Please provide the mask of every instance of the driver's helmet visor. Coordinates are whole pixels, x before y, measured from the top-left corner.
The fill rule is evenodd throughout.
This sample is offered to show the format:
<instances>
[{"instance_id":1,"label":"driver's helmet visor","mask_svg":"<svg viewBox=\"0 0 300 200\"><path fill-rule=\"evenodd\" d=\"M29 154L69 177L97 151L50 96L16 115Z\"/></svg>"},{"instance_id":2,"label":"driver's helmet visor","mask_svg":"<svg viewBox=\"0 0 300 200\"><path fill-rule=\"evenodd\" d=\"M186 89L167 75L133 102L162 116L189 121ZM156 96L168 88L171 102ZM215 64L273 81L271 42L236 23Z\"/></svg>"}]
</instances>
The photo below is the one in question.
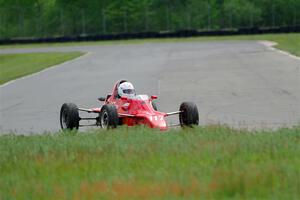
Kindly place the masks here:
<instances>
[{"instance_id":1,"label":"driver's helmet visor","mask_svg":"<svg viewBox=\"0 0 300 200\"><path fill-rule=\"evenodd\" d=\"M123 93L126 94L135 94L135 93L134 89L123 89Z\"/></svg>"}]
</instances>

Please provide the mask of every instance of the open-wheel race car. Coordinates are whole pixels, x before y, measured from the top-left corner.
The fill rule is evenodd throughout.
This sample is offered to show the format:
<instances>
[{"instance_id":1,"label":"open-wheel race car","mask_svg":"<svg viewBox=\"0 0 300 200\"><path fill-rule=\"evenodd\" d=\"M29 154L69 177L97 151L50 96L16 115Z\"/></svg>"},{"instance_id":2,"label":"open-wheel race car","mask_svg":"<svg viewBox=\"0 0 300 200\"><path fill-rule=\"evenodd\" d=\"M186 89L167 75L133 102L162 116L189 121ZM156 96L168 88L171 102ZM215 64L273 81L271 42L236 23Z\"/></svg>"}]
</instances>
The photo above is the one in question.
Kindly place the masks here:
<instances>
[{"instance_id":1,"label":"open-wheel race car","mask_svg":"<svg viewBox=\"0 0 300 200\"><path fill-rule=\"evenodd\" d=\"M199 121L199 116L196 104L189 102L183 102L180 106L178 111L166 113L157 111L156 103L152 101L158 98L153 95L150 97L146 95L136 95L133 87L131 83L125 80L116 82L111 93L105 97L97 98L104 104L100 107L87 109L85 108L79 108L73 103L64 103L61 108L60 113L60 122L62 130L69 129L77 129L82 126L98 126L105 129L114 128L120 125L134 126L135 125L145 125L151 128L156 128L162 130L167 130L168 126L165 118L172 115L179 115L179 122L182 127L187 126L191 127L194 125L198 125ZM98 117L92 118L81 118L78 112L96 113ZM86 125L79 124L83 120L89 120L87 121L95 120L95 123Z\"/></svg>"}]
</instances>

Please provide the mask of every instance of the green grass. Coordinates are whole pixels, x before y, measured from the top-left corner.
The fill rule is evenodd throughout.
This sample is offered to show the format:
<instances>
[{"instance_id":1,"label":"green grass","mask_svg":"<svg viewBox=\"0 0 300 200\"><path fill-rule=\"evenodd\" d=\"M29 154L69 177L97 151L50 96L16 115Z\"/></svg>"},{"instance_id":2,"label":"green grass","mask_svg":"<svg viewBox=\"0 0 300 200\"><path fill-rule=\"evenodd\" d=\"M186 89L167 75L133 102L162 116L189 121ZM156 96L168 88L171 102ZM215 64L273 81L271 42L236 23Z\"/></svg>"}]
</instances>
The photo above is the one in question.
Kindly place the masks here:
<instances>
[{"instance_id":1,"label":"green grass","mask_svg":"<svg viewBox=\"0 0 300 200\"><path fill-rule=\"evenodd\" d=\"M13 54L0 54L0 85L11 80L27 75L37 72L54 65L59 64L68 60L73 59L77 57L82 55L84 53L78 52L69 52L65 53L61 52L56 52L52 53L35 53Z\"/></svg>"},{"instance_id":2,"label":"green grass","mask_svg":"<svg viewBox=\"0 0 300 200\"><path fill-rule=\"evenodd\" d=\"M6 135L0 137L0 199L299 199L300 195L300 127L285 128L274 131L264 131L250 132L242 130L234 130L224 127L208 126L191 129L180 129L161 132L140 127L132 128L123 127L112 131L104 131L100 130L77 133L73 132L26 136Z\"/></svg>"},{"instance_id":3,"label":"green grass","mask_svg":"<svg viewBox=\"0 0 300 200\"><path fill-rule=\"evenodd\" d=\"M66 46L89 45L102 45L125 44L137 44L150 43L173 42L196 42L219 41L228 41L251 40L249 41L258 40L268 40L273 41L278 43L277 48L287 51L295 55L300 56L300 33L291 33L289 34L272 34L252 35L230 36L208 36L202 37L180 38L154 39L133 39L129 40L109 41L85 42L78 42L56 43L29 44L4 45L0 45L0 49L13 48L22 48L45 47L49 47Z\"/></svg>"}]
</instances>

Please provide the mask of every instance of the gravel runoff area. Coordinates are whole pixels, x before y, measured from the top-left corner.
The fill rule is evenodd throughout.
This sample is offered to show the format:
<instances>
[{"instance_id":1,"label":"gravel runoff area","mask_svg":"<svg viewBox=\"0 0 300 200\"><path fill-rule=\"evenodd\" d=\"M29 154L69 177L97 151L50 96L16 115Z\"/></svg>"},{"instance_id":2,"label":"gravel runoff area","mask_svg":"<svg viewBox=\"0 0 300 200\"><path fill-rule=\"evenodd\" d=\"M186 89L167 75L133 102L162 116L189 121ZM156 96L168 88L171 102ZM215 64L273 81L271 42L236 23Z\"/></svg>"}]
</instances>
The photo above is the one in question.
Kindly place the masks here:
<instances>
[{"instance_id":1,"label":"gravel runoff area","mask_svg":"<svg viewBox=\"0 0 300 200\"><path fill-rule=\"evenodd\" d=\"M47 52L60 51L58 52L77 51L89 52L83 56L74 60L56 66L44 71L0 86L0 132L14 131L19 134L42 133L46 131L56 131L60 129L59 120L59 113L61 105L65 102L73 102L82 107L98 107L97 97L103 96L110 92L115 81L125 78L131 81L135 86L138 93L155 94L159 96L157 103L160 111L176 111L182 101L194 101L198 106L200 117L200 124L220 123L239 128L275 128L299 124L300 120L300 60L277 51L259 42L246 41L242 42L201 42L159 43L66 47L37 48L27 49L2 49L0 53ZM177 118L171 117L169 123L177 123Z\"/></svg>"}]
</instances>

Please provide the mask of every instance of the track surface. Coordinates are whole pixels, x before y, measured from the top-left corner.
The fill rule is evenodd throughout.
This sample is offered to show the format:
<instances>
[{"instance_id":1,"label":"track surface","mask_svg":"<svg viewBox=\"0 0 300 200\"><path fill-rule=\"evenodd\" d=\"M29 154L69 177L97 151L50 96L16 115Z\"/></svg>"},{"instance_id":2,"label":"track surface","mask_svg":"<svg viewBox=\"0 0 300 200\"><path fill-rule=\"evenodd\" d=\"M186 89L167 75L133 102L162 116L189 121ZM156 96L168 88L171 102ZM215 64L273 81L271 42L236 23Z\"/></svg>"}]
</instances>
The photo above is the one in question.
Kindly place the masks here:
<instances>
[{"instance_id":1,"label":"track surface","mask_svg":"<svg viewBox=\"0 0 300 200\"><path fill-rule=\"evenodd\" d=\"M200 114L200 124L217 123L225 123L235 127L260 128L273 128L296 125L300 120L300 61L272 50L257 42L188 42L184 43L155 43L132 45L115 45L45 48L0 50L1 53L64 51L81 51L89 53L82 57L50 69L38 74L18 80L0 87L1 103L0 107L1 117L0 132L14 131L21 134L39 133L59 130L59 114L60 106L65 102L73 102L82 107L98 107L97 97L105 95L110 92L115 81L124 78L130 80L135 86L138 93L155 94L159 95L158 104L160 111L176 111L182 101L194 101L198 106ZM170 123L177 123L177 118L171 118Z\"/></svg>"}]
</instances>

